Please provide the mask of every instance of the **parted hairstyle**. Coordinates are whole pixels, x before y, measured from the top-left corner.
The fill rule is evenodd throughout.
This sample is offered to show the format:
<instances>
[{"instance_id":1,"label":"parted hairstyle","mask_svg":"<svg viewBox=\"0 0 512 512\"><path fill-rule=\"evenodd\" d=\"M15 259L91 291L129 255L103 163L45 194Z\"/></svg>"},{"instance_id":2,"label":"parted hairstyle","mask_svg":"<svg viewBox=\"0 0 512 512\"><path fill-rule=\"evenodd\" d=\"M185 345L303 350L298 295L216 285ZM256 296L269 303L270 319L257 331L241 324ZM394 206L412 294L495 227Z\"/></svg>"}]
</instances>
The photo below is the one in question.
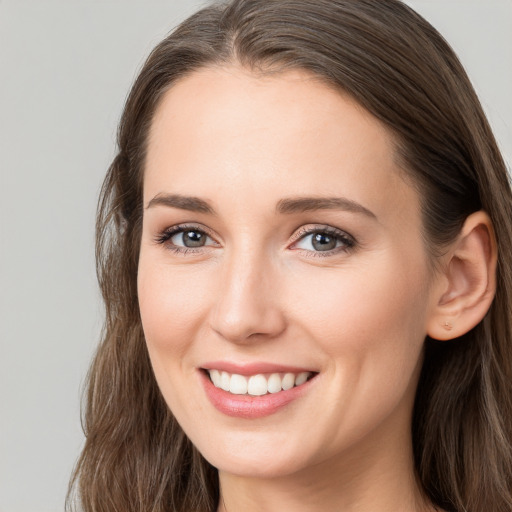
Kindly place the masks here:
<instances>
[{"instance_id":1,"label":"parted hairstyle","mask_svg":"<svg viewBox=\"0 0 512 512\"><path fill-rule=\"evenodd\" d=\"M418 483L433 504L450 512L510 512L512 508L512 202L510 178L476 94L460 62L445 40L429 23L399 0L234 0L205 7L182 23L152 51L140 72L127 99L118 132L118 152L109 169L101 192L97 220L97 270L106 310L102 339L90 369L83 418L86 441L70 484L67 506L88 512L213 512L219 501L217 469L208 464L184 434L161 396L149 360L139 314L136 283L143 207L142 190L148 131L163 94L178 80L203 67L237 64L261 74L297 69L305 70L350 96L383 123L395 137L397 161L420 193L425 244L433 262L447 244L455 239L468 215L483 208L492 220L498 245L497 288L495 298L485 318L472 330L458 339L442 342L426 338L424 362L416 396L412 426L413 445Z\"/></svg>"}]
</instances>

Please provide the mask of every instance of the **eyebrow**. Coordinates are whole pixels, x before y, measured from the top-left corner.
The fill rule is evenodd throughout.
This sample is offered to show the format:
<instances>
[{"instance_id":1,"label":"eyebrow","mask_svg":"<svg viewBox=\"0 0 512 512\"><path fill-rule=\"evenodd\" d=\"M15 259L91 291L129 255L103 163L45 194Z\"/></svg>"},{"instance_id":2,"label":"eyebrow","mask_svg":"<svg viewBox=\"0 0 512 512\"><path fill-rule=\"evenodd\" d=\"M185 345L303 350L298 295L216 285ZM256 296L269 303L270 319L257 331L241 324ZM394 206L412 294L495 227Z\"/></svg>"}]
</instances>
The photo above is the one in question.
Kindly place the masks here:
<instances>
[{"instance_id":1,"label":"eyebrow","mask_svg":"<svg viewBox=\"0 0 512 512\"><path fill-rule=\"evenodd\" d=\"M166 206L200 213L211 214L215 214L215 212L211 206L204 200L196 197L179 195L180 194L158 194L148 202L146 209L157 206Z\"/></svg>"},{"instance_id":2,"label":"eyebrow","mask_svg":"<svg viewBox=\"0 0 512 512\"><path fill-rule=\"evenodd\" d=\"M341 197L298 197L294 198L281 199L276 206L276 211L281 214L289 214L300 213L319 210L341 210L363 214L373 219L377 218L375 214L360 204L352 200ZM181 209L205 214L216 215L215 211L207 201L196 197L177 194L158 194L148 202L146 209L157 206L163 206Z\"/></svg>"},{"instance_id":3,"label":"eyebrow","mask_svg":"<svg viewBox=\"0 0 512 512\"><path fill-rule=\"evenodd\" d=\"M283 199L278 202L276 207L276 211L282 214L289 214L320 210L342 210L361 214L377 220L377 216L371 211L355 201L341 197L296 197L298 198Z\"/></svg>"}]
</instances>

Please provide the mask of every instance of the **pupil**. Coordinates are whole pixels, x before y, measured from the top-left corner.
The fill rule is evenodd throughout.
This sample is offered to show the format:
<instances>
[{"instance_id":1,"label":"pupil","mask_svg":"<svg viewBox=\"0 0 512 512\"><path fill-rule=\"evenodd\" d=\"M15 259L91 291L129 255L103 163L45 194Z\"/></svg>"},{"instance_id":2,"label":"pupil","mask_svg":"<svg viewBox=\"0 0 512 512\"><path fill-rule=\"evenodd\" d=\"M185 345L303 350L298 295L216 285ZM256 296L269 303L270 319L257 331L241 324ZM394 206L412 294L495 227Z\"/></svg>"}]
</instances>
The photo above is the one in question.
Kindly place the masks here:
<instances>
[{"instance_id":1,"label":"pupil","mask_svg":"<svg viewBox=\"0 0 512 512\"><path fill-rule=\"evenodd\" d=\"M202 233L195 231L188 231L184 233L183 238L183 242L186 247L199 247L204 245L204 237Z\"/></svg>"},{"instance_id":2,"label":"pupil","mask_svg":"<svg viewBox=\"0 0 512 512\"><path fill-rule=\"evenodd\" d=\"M326 251L334 249L336 246L336 238L330 236L323 233L316 233L313 237L312 244L315 249L319 251Z\"/></svg>"}]
</instances>

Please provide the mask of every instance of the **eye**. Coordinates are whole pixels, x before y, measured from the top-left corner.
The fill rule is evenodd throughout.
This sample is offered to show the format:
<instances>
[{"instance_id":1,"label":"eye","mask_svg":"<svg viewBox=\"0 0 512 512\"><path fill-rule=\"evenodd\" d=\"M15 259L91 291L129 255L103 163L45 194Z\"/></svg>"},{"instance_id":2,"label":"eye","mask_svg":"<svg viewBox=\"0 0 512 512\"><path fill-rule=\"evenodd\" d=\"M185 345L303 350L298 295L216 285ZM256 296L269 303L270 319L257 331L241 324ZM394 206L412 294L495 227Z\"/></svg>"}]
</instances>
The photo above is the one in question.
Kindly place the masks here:
<instances>
[{"instance_id":1,"label":"eye","mask_svg":"<svg viewBox=\"0 0 512 512\"><path fill-rule=\"evenodd\" d=\"M355 246L355 240L348 234L340 230L330 227L328 228L304 228L296 235L297 241L293 244L292 248L297 249L320 253L320 252L329 253L336 253L340 251L347 251Z\"/></svg>"},{"instance_id":2,"label":"eye","mask_svg":"<svg viewBox=\"0 0 512 512\"><path fill-rule=\"evenodd\" d=\"M165 230L156 237L155 241L160 244L169 246L167 247L178 252L186 252L189 250L199 249L208 246L214 246L219 245L204 230L194 226L175 226Z\"/></svg>"},{"instance_id":3,"label":"eye","mask_svg":"<svg viewBox=\"0 0 512 512\"><path fill-rule=\"evenodd\" d=\"M199 230L195 229L196 230L187 230L181 231L175 234L169 239L173 245L178 246L184 247L191 248L201 247L207 245L209 238L205 233Z\"/></svg>"}]
</instances>

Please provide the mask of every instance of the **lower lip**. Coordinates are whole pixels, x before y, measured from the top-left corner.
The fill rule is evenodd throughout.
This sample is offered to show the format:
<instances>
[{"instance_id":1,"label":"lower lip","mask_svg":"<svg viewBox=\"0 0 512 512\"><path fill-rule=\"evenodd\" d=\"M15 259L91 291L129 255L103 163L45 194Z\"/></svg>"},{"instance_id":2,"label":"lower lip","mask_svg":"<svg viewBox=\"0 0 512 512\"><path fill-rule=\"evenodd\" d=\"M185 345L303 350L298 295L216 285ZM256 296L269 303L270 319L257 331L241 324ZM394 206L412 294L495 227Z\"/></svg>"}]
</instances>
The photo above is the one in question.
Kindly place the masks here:
<instances>
[{"instance_id":1,"label":"lower lip","mask_svg":"<svg viewBox=\"0 0 512 512\"><path fill-rule=\"evenodd\" d=\"M273 394L269 393L261 396L241 395L232 394L214 386L209 377L205 372L201 370L202 383L207 396L215 408L222 413L228 416L247 419L253 419L260 418L271 415L277 412L293 401L305 394L310 387L311 383L314 378L299 386Z\"/></svg>"}]
</instances>

